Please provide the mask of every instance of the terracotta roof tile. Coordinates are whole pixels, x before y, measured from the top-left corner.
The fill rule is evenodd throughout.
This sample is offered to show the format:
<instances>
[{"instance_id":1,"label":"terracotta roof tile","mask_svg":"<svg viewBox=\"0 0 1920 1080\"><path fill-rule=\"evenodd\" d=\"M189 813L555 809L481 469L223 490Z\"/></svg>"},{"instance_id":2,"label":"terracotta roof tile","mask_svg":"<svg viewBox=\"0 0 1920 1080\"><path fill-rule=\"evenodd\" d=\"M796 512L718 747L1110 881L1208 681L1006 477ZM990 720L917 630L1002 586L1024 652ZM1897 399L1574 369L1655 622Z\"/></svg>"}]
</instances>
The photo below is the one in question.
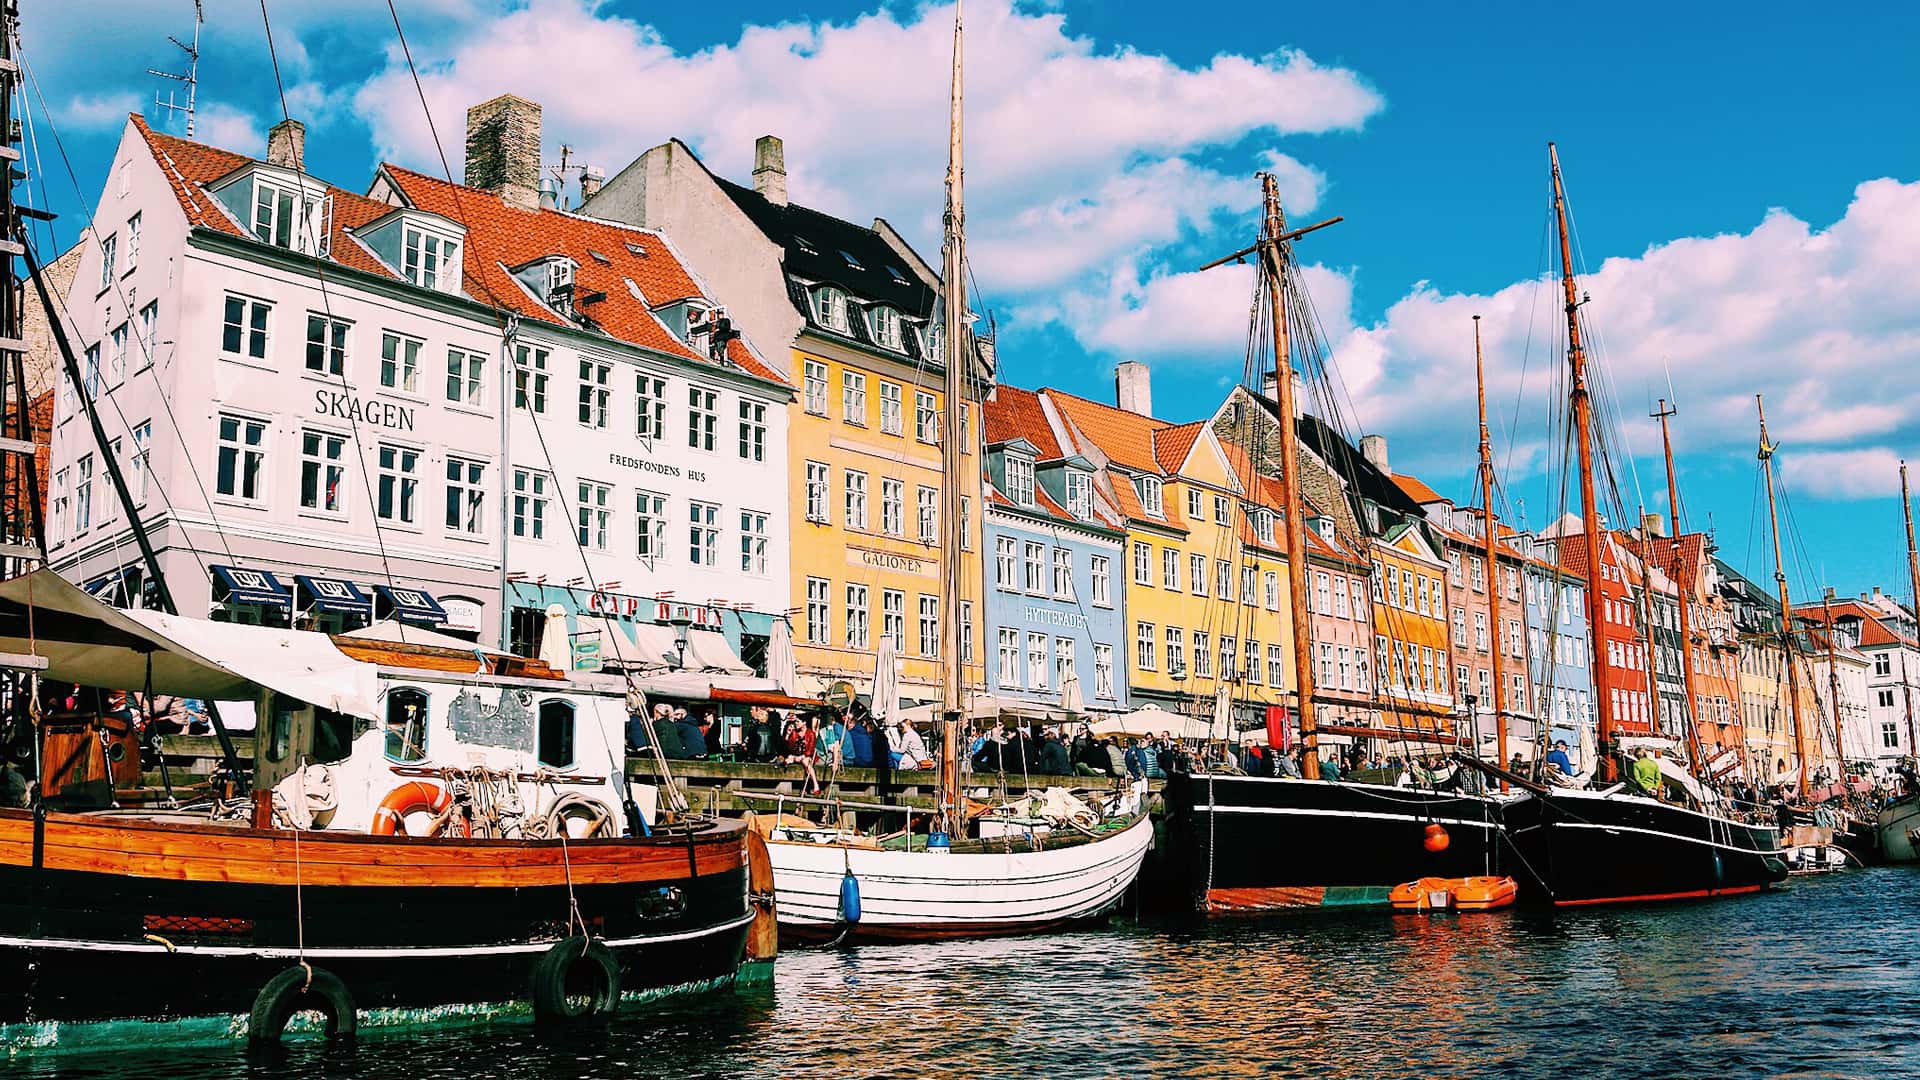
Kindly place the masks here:
<instances>
[{"instance_id":1,"label":"terracotta roof tile","mask_svg":"<svg viewBox=\"0 0 1920 1080\"><path fill-rule=\"evenodd\" d=\"M1044 388L1039 392L1046 394L1060 412L1113 462L1132 471L1161 475L1166 473L1154 455L1154 433L1171 425L1164 421L1123 410L1051 388Z\"/></svg>"},{"instance_id":2,"label":"terracotta roof tile","mask_svg":"<svg viewBox=\"0 0 1920 1080\"><path fill-rule=\"evenodd\" d=\"M1396 486L1412 500L1423 505L1432 502L1444 501L1443 497L1418 478L1404 474L1393 474L1392 479Z\"/></svg>"},{"instance_id":3,"label":"terracotta roof tile","mask_svg":"<svg viewBox=\"0 0 1920 1080\"><path fill-rule=\"evenodd\" d=\"M1198 440L1205 425L1205 421L1196 421L1186 424L1161 428L1152 434L1154 457L1163 471L1170 474L1179 472L1193 446Z\"/></svg>"},{"instance_id":4,"label":"terracotta roof tile","mask_svg":"<svg viewBox=\"0 0 1920 1080\"><path fill-rule=\"evenodd\" d=\"M1005 385L995 388L993 398L983 404L982 411L985 439L989 445L1023 438L1037 447L1040 461L1056 460L1065 456L1053 432L1036 392Z\"/></svg>"}]
</instances>

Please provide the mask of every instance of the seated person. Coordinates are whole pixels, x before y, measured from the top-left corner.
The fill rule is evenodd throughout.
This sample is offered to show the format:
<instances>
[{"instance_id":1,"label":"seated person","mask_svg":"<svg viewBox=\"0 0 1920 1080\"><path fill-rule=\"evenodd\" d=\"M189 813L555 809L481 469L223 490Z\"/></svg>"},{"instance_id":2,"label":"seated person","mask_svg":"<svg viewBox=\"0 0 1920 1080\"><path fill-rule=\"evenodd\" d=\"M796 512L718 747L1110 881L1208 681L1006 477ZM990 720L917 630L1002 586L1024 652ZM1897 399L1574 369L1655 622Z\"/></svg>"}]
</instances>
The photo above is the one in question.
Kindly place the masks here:
<instances>
[{"instance_id":1,"label":"seated person","mask_svg":"<svg viewBox=\"0 0 1920 1080\"><path fill-rule=\"evenodd\" d=\"M874 747L871 735L865 722L859 722L848 726L845 737L847 749L844 762L848 767L863 768L872 768L874 764Z\"/></svg>"},{"instance_id":2,"label":"seated person","mask_svg":"<svg viewBox=\"0 0 1920 1080\"><path fill-rule=\"evenodd\" d=\"M688 759L701 759L706 757L708 752L705 737L699 727L689 717L684 708L675 708L673 712L673 720L672 725L679 737L681 752L679 756Z\"/></svg>"}]
</instances>

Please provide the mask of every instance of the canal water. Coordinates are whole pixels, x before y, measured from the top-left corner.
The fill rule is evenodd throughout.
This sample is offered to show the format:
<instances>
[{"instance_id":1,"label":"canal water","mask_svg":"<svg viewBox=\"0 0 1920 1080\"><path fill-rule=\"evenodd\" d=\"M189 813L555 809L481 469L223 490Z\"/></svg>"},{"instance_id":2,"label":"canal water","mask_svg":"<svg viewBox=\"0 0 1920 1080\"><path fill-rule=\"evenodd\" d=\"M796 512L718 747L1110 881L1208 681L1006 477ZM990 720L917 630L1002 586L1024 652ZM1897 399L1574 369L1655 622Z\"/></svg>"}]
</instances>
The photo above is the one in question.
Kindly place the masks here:
<instances>
[{"instance_id":1,"label":"canal water","mask_svg":"<svg viewBox=\"0 0 1920 1080\"><path fill-rule=\"evenodd\" d=\"M786 953L769 984L624 1014L607 1029L552 1040L517 1022L476 1029L380 1034L349 1049L297 1044L270 1061L227 1047L149 1052L132 1043L109 1055L0 1061L7 1076L190 1080L275 1076L425 1080L711 1077L1489 1076L1560 1077L1920 1076L1920 869L1885 868L1802 882L1763 896L1704 903L1565 913L1520 911L1429 918L1350 910L1206 924L1115 921L1109 928L1054 937Z\"/></svg>"}]
</instances>

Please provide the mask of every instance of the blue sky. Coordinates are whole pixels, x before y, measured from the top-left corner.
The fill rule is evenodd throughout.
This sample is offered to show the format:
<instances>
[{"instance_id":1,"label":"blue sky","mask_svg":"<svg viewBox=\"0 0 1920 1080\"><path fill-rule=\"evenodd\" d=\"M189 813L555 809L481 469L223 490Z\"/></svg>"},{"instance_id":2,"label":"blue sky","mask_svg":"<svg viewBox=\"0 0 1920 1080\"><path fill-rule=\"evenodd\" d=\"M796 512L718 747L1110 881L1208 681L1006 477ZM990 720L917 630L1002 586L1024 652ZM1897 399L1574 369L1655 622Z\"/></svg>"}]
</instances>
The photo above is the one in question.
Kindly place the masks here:
<instances>
[{"instance_id":1,"label":"blue sky","mask_svg":"<svg viewBox=\"0 0 1920 1080\"><path fill-rule=\"evenodd\" d=\"M1062 3L1016 6L970 3L970 179L975 271L1000 323L1006 377L1107 398L1115 360L1152 362L1158 412L1179 420L1207 412L1239 372L1246 296L1241 278L1187 273L1250 235L1256 167L1276 166L1296 221L1343 213L1348 220L1301 245L1356 426L1388 434L1396 465L1465 500L1472 467L1471 313L1484 313L1502 456L1529 525L1546 524L1558 503L1547 439L1557 310L1541 285L1548 138L1561 144L1598 331L1620 418L1627 501L1666 502L1648 406L1672 384L1682 410L1676 435L1691 527L1713 523L1726 559L1767 578L1764 514L1755 515L1752 392L1766 392L1802 551L1795 589L1905 587L1894 460L1920 454L1920 398L1905 375L1920 361L1920 153L1911 111L1920 94L1920 10L1905 4L1852 9L1843 20L1806 5L1341 5ZM545 104L550 157L563 139L611 171L667 136L683 136L720 172L744 177L754 134L785 136L794 198L856 219L886 215L928 252L937 246L947 7L866 3L662 5L444 0L399 5L456 171L464 106L509 89ZM269 1L292 110L309 124L312 168L347 186L363 185L380 156L438 171L411 82L396 64L384 5ZM91 199L126 109L143 107L160 83L143 70L176 62L163 35L190 29L188 0L132 3L108 26L78 6L25 3L26 51ZM210 0L200 135L254 153L279 112L255 4ZM70 238L80 213L57 166L46 177Z\"/></svg>"}]
</instances>

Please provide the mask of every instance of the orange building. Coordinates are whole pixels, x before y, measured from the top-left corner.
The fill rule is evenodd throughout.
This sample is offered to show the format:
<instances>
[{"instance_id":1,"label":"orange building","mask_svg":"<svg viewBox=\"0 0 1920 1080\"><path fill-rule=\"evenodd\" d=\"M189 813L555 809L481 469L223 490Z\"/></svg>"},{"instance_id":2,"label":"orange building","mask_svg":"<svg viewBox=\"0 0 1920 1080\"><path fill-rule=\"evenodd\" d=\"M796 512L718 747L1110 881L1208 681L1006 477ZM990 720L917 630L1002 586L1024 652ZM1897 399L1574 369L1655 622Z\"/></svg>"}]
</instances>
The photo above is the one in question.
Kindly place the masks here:
<instances>
[{"instance_id":1,"label":"orange building","mask_svg":"<svg viewBox=\"0 0 1920 1080\"><path fill-rule=\"evenodd\" d=\"M1448 642L1446 578L1448 565L1420 522L1404 521L1387 527L1372 543L1373 573L1373 629L1375 637L1375 668L1384 728L1453 734L1456 722Z\"/></svg>"}]
</instances>

